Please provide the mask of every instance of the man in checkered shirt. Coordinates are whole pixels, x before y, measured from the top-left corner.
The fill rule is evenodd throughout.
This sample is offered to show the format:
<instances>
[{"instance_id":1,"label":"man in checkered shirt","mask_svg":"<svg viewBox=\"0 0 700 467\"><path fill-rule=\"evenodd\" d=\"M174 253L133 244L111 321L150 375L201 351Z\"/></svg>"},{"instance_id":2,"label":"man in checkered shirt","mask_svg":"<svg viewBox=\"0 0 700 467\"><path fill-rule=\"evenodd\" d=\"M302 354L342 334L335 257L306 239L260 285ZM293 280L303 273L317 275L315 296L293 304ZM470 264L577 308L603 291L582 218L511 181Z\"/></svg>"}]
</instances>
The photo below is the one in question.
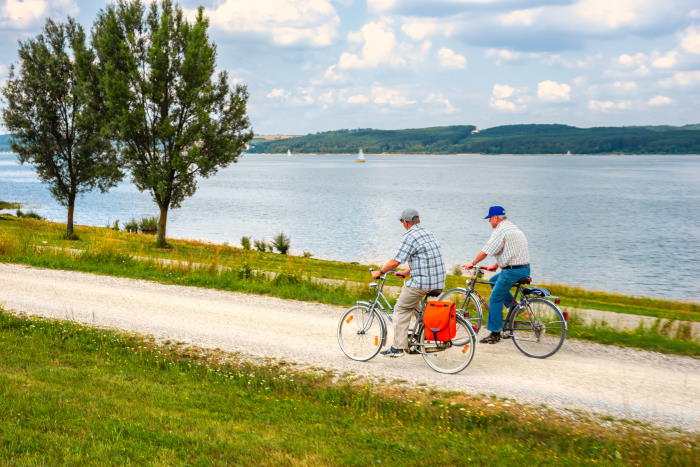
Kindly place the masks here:
<instances>
[{"instance_id":1,"label":"man in checkered shirt","mask_svg":"<svg viewBox=\"0 0 700 467\"><path fill-rule=\"evenodd\" d=\"M507 219L505 209L500 206L491 206L486 217L494 230L486 244L476 256L474 260L464 265L464 269L471 269L478 263L490 255L495 257L496 262L486 269L490 271L496 271L500 266L501 272L493 276L489 281L493 289L490 298L488 325L489 335L479 342L493 344L500 342L503 323L503 306L510 306L514 299L510 290L519 280L530 275L530 259L527 239L522 231L514 224Z\"/></svg>"},{"instance_id":2,"label":"man in checkered shirt","mask_svg":"<svg viewBox=\"0 0 700 467\"><path fill-rule=\"evenodd\" d=\"M433 233L425 229L421 226L418 212L414 209L405 209L401 215L400 221L406 230L402 243L396 255L377 271L372 271L372 275L376 280L381 275L394 269L402 263L408 263L408 268L396 272L398 277L406 277L410 275L410 279L405 282L394 310L394 320L395 324L394 343L388 350L380 352L384 355L395 357L403 355L408 346L408 331L412 314L420 312L420 300L431 291L444 289L446 273L439 245Z\"/></svg>"}]
</instances>

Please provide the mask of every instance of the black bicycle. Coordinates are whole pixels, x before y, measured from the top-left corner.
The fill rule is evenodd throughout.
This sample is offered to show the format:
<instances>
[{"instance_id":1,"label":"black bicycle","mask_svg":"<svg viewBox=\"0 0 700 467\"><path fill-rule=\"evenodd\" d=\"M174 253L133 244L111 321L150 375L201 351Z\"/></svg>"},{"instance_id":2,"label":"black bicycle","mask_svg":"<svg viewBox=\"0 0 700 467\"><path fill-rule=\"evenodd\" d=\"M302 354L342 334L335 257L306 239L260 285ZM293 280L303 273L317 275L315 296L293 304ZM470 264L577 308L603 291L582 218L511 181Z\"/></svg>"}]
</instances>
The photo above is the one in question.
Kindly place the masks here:
<instances>
[{"instance_id":1,"label":"black bicycle","mask_svg":"<svg viewBox=\"0 0 700 467\"><path fill-rule=\"evenodd\" d=\"M561 302L558 297L551 295L550 291L541 287L529 286L532 280L529 276L515 283L514 302L511 306L505 319L502 334L503 339L512 339L516 347L528 357L539 358L546 358L556 353L564 343L567 327L568 313L561 311L557 305ZM484 275L485 267L476 267L473 275L465 281L466 288L457 288L444 292L437 300L456 303L458 315L468 321L476 333L481 330L484 310L489 311L485 299L475 290L476 284L490 284L489 282L480 280Z\"/></svg>"}]
</instances>

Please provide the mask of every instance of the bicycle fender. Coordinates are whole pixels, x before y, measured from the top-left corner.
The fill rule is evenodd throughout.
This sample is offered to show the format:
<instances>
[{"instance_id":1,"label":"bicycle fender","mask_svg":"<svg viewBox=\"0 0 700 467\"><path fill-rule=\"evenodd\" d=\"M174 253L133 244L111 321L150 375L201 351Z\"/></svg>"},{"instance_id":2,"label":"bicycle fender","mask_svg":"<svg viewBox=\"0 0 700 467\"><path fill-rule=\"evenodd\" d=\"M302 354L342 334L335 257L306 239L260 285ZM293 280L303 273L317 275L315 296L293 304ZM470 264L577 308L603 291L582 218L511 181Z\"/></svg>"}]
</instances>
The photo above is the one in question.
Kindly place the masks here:
<instances>
[{"instance_id":1,"label":"bicycle fender","mask_svg":"<svg viewBox=\"0 0 700 467\"><path fill-rule=\"evenodd\" d=\"M364 301L356 301L356 306L365 306L369 308L371 306L370 302Z\"/></svg>"}]
</instances>

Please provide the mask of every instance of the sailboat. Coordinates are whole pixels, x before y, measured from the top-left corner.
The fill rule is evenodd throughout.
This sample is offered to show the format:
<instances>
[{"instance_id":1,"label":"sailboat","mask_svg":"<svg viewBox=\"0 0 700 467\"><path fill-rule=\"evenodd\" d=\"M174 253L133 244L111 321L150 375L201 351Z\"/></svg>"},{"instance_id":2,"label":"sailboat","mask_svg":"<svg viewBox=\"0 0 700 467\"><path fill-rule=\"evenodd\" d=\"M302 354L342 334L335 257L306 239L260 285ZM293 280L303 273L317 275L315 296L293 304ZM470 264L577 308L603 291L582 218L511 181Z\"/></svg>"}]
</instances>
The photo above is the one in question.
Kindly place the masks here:
<instances>
[{"instance_id":1,"label":"sailboat","mask_svg":"<svg viewBox=\"0 0 700 467\"><path fill-rule=\"evenodd\" d=\"M365 162L365 159L364 154L362 149L360 149L357 156L356 162Z\"/></svg>"},{"instance_id":2,"label":"sailboat","mask_svg":"<svg viewBox=\"0 0 700 467\"><path fill-rule=\"evenodd\" d=\"M287 151L287 156L292 156L291 150L289 148Z\"/></svg>"}]
</instances>

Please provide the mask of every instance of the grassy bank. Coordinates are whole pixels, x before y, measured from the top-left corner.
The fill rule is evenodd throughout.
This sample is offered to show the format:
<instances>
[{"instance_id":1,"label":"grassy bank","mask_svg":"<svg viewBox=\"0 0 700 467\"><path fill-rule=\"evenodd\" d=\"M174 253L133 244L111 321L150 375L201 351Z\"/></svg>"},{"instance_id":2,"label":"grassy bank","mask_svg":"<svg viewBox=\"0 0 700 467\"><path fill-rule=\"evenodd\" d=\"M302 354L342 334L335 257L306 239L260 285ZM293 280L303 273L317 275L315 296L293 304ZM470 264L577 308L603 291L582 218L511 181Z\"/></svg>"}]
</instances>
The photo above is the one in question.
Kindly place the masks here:
<instances>
[{"instance_id":1,"label":"grassy bank","mask_svg":"<svg viewBox=\"0 0 700 467\"><path fill-rule=\"evenodd\" d=\"M20 203L8 202L0 200L0 210L17 209L21 207Z\"/></svg>"},{"instance_id":2,"label":"grassy bank","mask_svg":"<svg viewBox=\"0 0 700 467\"><path fill-rule=\"evenodd\" d=\"M388 388L343 384L324 373L306 374L284 369L284 365L258 367L230 360L222 364L225 355L172 346L158 346L137 336L84 328L71 323L16 317L0 311L0 432L0 465L122 465L130 463L208 465L308 465L371 464L408 465L429 457L431 464L534 465L586 464L629 465L693 465L698 455L698 437L682 437L621 425L610 431L588 421L579 421L501 401L484 401L460 395L423 391L394 393Z\"/></svg>"},{"instance_id":3,"label":"grassy bank","mask_svg":"<svg viewBox=\"0 0 700 467\"><path fill-rule=\"evenodd\" d=\"M368 280L367 265L352 264L239 249L228 246L170 239L173 249L158 249L153 246L153 236L120 232L105 228L77 226L76 231L81 240L75 241L62 240L63 225L42 221L12 218L0 224L0 261L11 262L56 269L73 270L156 281L167 283L267 295L346 306L371 296L371 291L364 285ZM621 331L602 326L586 326L571 322L570 336L608 344L624 345L662 352L700 356L700 343L687 338L669 335L662 326L640 328L634 331ZM698 304L627 297L548 285L557 294L561 296L564 304L572 306L570 301L583 300L589 295L599 302L626 312L634 313L643 308L654 316L676 319L699 320ZM450 275L450 286L455 286L464 279ZM318 278L342 280L347 282L319 283ZM256 271L271 271L277 273L275 277ZM157 261L163 259L178 261L167 264ZM79 250L77 254L69 253L68 248ZM401 284L396 278L392 278L394 286ZM136 260L136 256L153 260Z\"/></svg>"}]
</instances>

